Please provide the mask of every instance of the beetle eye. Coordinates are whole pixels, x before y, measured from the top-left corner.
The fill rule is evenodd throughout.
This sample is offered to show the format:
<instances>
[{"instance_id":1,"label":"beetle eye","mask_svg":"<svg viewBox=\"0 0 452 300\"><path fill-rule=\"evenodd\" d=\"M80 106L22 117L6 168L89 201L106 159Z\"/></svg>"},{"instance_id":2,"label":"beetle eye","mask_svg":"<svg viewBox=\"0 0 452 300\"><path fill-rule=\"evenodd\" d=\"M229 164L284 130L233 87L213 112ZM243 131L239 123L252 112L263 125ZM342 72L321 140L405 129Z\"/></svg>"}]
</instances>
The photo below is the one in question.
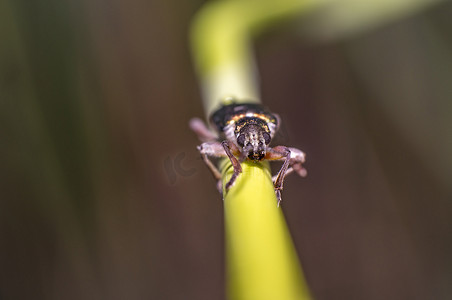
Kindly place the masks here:
<instances>
[{"instance_id":1,"label":"beetle eye","mask_svg":"<svg viewBox=\"0 0 452 300\"><path fill-rule=\"evenodd\" d=\"M266 132L264 132L263 135L264 141L265 139L265 144L268 145L270 143L271 139L270 135Z\"/></svg>"},{"instance_id":2,"label":"beetle eye","mask_svg":"<svg viewBox=\"0 0 452 300\"><path fill-rule=\"evenodd\" d=\"M245 140L245 136L244 134L240 134L237 138L237 143L241 146L243 147L244 145Z\"/></svg>"}]
</instances>

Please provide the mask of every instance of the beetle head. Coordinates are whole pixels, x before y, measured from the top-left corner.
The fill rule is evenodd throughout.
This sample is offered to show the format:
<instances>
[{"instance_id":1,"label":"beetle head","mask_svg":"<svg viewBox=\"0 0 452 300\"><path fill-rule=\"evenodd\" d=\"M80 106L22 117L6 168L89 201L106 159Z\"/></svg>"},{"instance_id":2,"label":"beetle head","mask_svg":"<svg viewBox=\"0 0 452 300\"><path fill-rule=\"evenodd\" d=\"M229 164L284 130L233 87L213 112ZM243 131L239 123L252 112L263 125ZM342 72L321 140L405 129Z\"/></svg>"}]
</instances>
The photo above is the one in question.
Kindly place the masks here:
<instances>
[{"instance_id":1,"label":"beetle head","mask_svg":"<svg viewBox=\"0 0 452 300\"><path fill-rule=\"evenodd\" d=\"M237 135L237 143L242 149L242 155L253 161L260 161L264 159L266 153L267 145L271 142L271 137L269 133L261 126L257 124L249 124L242 127L240 131Z\"/></svg>"}]
</instances>

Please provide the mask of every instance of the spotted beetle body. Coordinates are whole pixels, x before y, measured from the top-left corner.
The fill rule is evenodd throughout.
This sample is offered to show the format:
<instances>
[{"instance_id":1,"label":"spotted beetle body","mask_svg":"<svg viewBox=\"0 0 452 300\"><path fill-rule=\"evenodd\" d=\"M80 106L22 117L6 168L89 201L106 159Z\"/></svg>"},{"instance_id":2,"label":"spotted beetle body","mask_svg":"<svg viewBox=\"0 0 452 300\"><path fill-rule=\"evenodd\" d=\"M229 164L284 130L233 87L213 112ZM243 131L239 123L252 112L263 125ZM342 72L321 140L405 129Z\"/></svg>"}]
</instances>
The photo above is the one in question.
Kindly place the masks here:
<instances>
[{"instance_id":1,"label":"spotted beetle body","mask_svg":"<svg viewBox=\"0 0 452 300\"><path fill-rule=\"evenodd\" d=\"M277 130L279 123L279 118L276 114L272 113L262 105L254 103L234 103L232 104L224 105L212 114L210 120L211 124L221 136L223 134L226 139L232 141L238 147L242 149L242 156L255 161L259 161L265 158L266 149Z\"/></svg>"},{"instance_id":2,"label":"spotted beetle body","mask_svg":"<svg viewBox=\"0 0 452 300\"><path fill-rule=\"evenodd\" d=\"M299 149L282 146L270 147L271 140L275 135L280 124L280 119L278 115L273 113L263 106L256 103L229 103L223 105L219 108L211 115L209 120L211 125L216 131L217 135L213 134L201 120L195 118L191 120L190 125L204 143L198 146L201 156L208 167L218 182L217 187L222 194L221 173L208 157L228 157L235 171L225 186L226 191L235 183L236 179L242 171L240 163L247 159L255 162L263 160L276 160L283 161L283 165L278 173L273 179L276 194L279 206L281 199L281 191L283 187L283 181L286 176L294 171L301 176L306 176L306 171L301 164L305 162L305 154Z\"/></svg>"}]
</instances>

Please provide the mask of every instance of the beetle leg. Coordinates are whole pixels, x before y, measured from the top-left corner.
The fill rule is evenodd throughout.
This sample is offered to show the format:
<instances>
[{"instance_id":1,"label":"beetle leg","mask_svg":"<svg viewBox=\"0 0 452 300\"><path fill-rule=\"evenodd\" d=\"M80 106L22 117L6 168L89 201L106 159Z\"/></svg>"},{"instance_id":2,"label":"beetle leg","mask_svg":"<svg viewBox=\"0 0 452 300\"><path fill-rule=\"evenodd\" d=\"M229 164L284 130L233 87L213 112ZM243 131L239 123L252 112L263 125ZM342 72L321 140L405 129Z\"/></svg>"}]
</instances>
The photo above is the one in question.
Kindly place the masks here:
<instances>
[{"instance_id":1,"label":"beetle leg","mask_svg":"<svg viewBox=\"0 0 452 300\"><path fill-rule=\"evenodd\" d=\"M222 189L221 180L222 176L220 171L218 169L209 158L209 156L216 157L228 157L233 165L234 172L231 178L225 186L227 191L234 183L237 177L242 171L241 165L233 153L238 153L239 151L235 145L226 140L221 143L217 142L206 142L197 147L200 153L203 160L215 178L218 182L217 187L222 195Z\"/></svg>"},{"instance_id":2,"label":"beetle leg","mask_svg":"<svg viewBox=\"0 0 452 300\"><path fill-rule=\"evenodd\" d=\"M217 180L217 188L219 191L221 195L222 193L221 182L221 174L217 167L211 161L208 156L221 157L222 157L226 156L224 152L224 150L221 144L217 142L213 142L209 143L206 142L197 147L199 151L204 162L207 166L216 180Z\"/></svg>"},{"instance_id":3,"label":"beetle leg","mask_svg":"<svg viewBox=\"0 0 452 300\"><path fill-rule=\"evenodd\" d=\"M269 156L273 154L274 158L278 160L284 159L284 162L281 168L278 173L274 182L274 187L278 203L278 207L282 199L281 198L281 191L283 188L283 183L288 167L289 167L290 157L291 152L290 152L289 148L280 146L280 148L269 150L270 154Z\"/></svg>"},{"instance_id":4,"label":"beetle leg","mask_svg":"<svg viewBox=\"0 0 452 300\"><path fill-rule=\"evenodd\" d=\"M286 176L295 171L302 177L306 176L307 172L302 166L302 164L305 160L305 155L302 151L295 148L291 148L283 146L278 146L268 150L266 155L266 159L271 160L285 160L280 170L277 175L273 177L273 180L276 194L278 201L278 207L281 200L281 192L283 188L283 183Z\"/></svg>"},{"instance_id":5,"label":"beetle leg","mask_svg":"<svg viewBox=\"0 0 452 300\"><path fill-rule=\"evenodd\" d=\"M291 163L293 162L290 162L291 166L287 170L285 174L285 177L288 177L287 176L295 171L300 177L306 177L307 175L307 170L303 167L301 163L297 162ZM275 182L277 177L277 175L275 175L272 177L272 181Z\"/></svg>"},{"instance_id":6,"label":"beetle leg","mask_svg":"<svg viewBox=\"0 0 452 300\"><path fill-rule=\"evenodd\" d=\"M217 140L217 136L211 131L208 128L202 120L198 118L192 118L189 123L190 128L196 133L199 139L203 142L210 142L215 141Z\"/></svg>"},{"instance_id":7,"label":"beetle leg","mask_svg":"<svg viewBox=\"0 0 452 300\"><path fill-rule=\"evenodd\" d=\"M285 173L285 177L292 173L294 171L293 167L289 167L286 171ZM278 174L277 174L273 176L272 177L272 181L274 184L278 176Z\"/></svg>"},{"instance_id":8,"label":"beetle leg","mask_svg":"<svg viewBox=\"0 0 452 300\"><path fill-rule=\"evenodd\" d=\"M221 178L221 174L217 167L215 166L209 158L209 156L213 156L218 157L225 156L224 153L223 149L219 143L204 143L197 147L202 158L204 162L210 170L212 174L215 179L220 180Z\"/></svg>"},{"instance_id":9,"label":"beetle leg","mask_svg":"<svg viewBox=\"0 0 452 300\"><path fill-rule=\"evenodd\" d=\"M236 179L238 176L242 171L242 169L240 163L235 156L231 153L231 148L233 148L234 152L237 152L238 150L235 145L227 140L226 140L221 143L223 147L225 152L229 158L231 162L234 169L234 172L229 181L226 183L225 188L227 190L235 183Z\"/></svg>"}]
</instances>

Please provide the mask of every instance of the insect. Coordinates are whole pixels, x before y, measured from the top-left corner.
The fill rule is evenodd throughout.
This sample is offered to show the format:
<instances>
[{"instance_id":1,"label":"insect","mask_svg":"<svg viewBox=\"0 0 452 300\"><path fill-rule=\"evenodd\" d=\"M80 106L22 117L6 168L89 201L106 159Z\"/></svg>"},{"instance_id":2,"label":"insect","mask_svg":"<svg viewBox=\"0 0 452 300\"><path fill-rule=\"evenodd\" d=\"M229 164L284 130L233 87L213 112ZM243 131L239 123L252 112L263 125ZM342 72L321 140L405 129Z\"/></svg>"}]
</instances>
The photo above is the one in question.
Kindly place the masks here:
<instances>
[{"instance_id":1,"label":"insect","mask_svg":"<svg viewBox=\"0 0 452 300\"><path fill-rule=\"evenodd\" d=\"M226 191L231 188L242 171L240 163L246 160L250 160L256 162L264 160L275 161L283 161L283 165L273 180L276 195L279 207L285 177L294 171L303 178L308 174L302 165L305 161L305 153L298 149L284 146L269 147L271 140L275 135L281 123L279 116L271 112L262 105L254 103L238 103L232 102L223 105L210 116L210 124L216 130L216 134L208 129L204 122L198 118L190 120L190 127L198 136L203 143L197 147L203 160L217 181L217 188L222 194L221 173L208 157L228 157L233 167L233 174L225 186Z\"/></svg>"}]
</instances>

